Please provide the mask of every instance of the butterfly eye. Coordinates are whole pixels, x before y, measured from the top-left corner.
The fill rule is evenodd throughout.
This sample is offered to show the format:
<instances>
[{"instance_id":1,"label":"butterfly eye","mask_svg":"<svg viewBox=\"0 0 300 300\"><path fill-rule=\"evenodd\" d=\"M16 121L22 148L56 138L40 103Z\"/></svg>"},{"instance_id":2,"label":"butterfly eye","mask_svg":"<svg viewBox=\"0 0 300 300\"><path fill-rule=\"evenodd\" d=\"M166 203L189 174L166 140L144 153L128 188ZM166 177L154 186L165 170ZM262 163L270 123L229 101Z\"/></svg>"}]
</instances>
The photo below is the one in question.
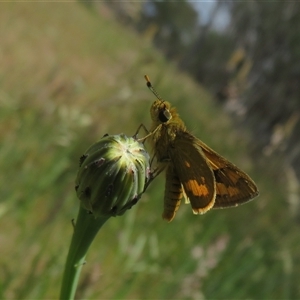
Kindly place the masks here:
<instances>
[{"instance_id":1,"label":"butterfly eye","mask_svg":"<svg viewBox=\"0 0 300 300\"><path fill-rule=\"evenodd\" d=\"M163 109L159 111L159 113L158 117L161 122L164 123L170 120L172 116L171 115L171 114L167 108L165 106Z\"/></svg>"}]
</instances>

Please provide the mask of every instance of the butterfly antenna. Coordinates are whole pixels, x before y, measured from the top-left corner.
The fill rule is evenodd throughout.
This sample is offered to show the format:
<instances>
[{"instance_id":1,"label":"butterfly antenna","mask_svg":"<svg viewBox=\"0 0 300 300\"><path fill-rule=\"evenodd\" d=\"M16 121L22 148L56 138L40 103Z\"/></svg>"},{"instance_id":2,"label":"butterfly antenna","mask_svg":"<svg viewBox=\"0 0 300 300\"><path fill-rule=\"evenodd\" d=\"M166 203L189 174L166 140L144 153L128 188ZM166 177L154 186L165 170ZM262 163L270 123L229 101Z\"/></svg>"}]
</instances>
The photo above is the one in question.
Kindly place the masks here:
<instances>
[{"instance_id":1,"label":"butterfly antenna","mask_svg":"<svg viewBox=\"0 0 300 300\"><path fill-rule=\"evenodd\" d=\"M144 76L144 77L147 83L146 83L148 88L149 88L152 93L156 96L158 100L163 101L164 101L158 93L154 88L151 83L150 80L149 76L147 75Z\"/></svg>"}]
</instances>

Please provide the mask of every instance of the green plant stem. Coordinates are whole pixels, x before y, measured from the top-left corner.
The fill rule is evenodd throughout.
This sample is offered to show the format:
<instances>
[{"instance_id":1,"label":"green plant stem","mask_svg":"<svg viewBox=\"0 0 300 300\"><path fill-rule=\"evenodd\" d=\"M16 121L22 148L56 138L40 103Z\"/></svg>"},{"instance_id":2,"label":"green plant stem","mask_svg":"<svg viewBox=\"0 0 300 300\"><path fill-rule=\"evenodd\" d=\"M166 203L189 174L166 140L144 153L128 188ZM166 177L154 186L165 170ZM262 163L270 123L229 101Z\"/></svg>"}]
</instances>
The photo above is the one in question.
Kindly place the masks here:
<instances>
[{"instance_id":1,"label":"green plant stem","mask_svg":"<svg viewBox=\"0 0 300 300\"><path fill-rule=\"evenodd\" d=\"M108 220L110 216L102 216L95 219L93 215L88 213L85 209L80 206L70 246L65 267L61 289L60 296L60 300L69 300L74 299L81 270L82 267L85 263L85 257L88 250L90 246L96 235L104 223Z\"/></svg>"}]
</instances>

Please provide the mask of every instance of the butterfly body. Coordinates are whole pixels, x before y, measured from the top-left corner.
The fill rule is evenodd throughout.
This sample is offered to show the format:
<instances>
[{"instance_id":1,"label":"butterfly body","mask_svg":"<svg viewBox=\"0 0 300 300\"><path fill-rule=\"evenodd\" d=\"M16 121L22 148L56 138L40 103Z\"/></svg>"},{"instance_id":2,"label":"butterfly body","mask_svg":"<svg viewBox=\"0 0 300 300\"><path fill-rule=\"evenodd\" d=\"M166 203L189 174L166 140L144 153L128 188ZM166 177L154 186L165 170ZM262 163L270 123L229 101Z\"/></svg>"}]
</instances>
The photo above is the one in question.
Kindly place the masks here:
<instances>
[{"instance_id":1,"label":"butterfly body","mask_svg":"<svg viewBox=\"0 0 300 300\"><path fill-rule=\"evenodd\" d=\"M158 98L152 105L150 111L153 124L150 133L152 145L157 162L157 168L161 170L166 168L166 176L163 218L170 222L173 219L178 209L183 195L186 199L190 203L195 214L202 214L213 208L222 208L235 206L248 201L258 195L258 190L254 182L249 176L190 133L189 133L175 108L171 107L170 103L162 100L157 94L153 88L147 76L146 78L148 87L152 89Z\"/></svg>"}]
</instances>

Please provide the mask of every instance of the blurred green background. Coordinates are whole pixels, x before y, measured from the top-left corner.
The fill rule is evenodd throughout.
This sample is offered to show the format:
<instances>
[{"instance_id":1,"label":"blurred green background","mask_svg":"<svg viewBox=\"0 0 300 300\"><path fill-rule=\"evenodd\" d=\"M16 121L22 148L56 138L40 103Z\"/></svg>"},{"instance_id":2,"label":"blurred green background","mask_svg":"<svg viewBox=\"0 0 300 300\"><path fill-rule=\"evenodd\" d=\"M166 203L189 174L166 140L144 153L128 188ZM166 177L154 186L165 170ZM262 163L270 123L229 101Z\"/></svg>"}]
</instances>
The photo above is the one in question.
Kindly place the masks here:
<instances>
[{"instance_id":1,"label":"blurred green background","mask_svg":"<svg viewBox=\"0 0 300 300\"><path fill-rule=\"evenodd\" d=\"M203 216L194 216L189 205L182 204L174 220L170 224L161 219L164 188L163 174L153 183L137 205L123 216L112 219L103 227L89 252L81 275L77 298L94 299L300 299L299 183L290 164L285 163L286 151L266 156L267 142L258 144L264 134L272 139L262 122L268 119L268 110L255 115L255 104L246 101L245 107L252 107L251 119L248 114L236 117L226 111L229 105L214 100L219 91L213 84L221 73L213 65L221 65L221 58L214 51L198 52L207 65L200 62L197 75L188 65L196 66L196 62L187 61L188 57L195 57L195 44L183 47L182 55L154 47L161 44L156 34L164 24L146 21L145 10L139 3L123 8L120 3L92 3L0 3L0 173L1 191L0 214L0 299L54 299L58 298L64 265L72 232L71 219L76 218L79 202L73 189L80 155L106 133L133 135L140 123L151 126L149 109L154 98L146 87L143 75L148 74L160 95L177 107L188 128L202 140L251 175L260 189L260 196L248 204L232 209L211 211ZM228 65L230 51L216 43L217 36L212 27L201 26L209 32L212 48L228 54L222 61ZM205 74L205 70L216 70L216 78L210 72L206 78L199 78L198 74ZM226 85L237 82L227 76ZM251 94L244 86L238 92ZM220 43L228 42L221 33Z\"/></svg>"}]
</instances>

